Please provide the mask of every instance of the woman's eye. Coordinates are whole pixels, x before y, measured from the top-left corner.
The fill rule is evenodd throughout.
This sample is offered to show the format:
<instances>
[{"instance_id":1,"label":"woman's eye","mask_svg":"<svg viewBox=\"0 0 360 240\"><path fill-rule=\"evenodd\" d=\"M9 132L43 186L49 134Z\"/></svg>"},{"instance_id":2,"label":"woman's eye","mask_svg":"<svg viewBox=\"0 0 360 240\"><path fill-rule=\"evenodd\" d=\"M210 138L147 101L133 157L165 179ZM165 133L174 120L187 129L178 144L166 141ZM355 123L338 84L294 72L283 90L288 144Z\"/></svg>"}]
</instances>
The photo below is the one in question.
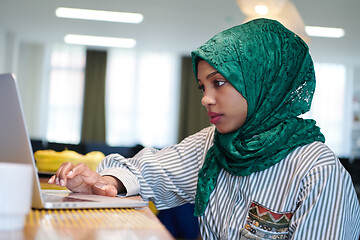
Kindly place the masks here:
<instances>
[{"instance_id":1,"label":"woman's eye","mask_svg":"<svg viewBox=\"0 0 360 240\"><path fill-rule=\"evenodd\" d=\"M203 85L199 85L198 88L200 90L203 92L205 91L205 87Z\"/></svg>"},{"instance_id":2,"label":"woman's eye","mask_svg":"<svg viewBox=\"0 0 360 240\"><path fill-rule=\"evenodd\" d=\"M219 87L225 84L227 82L225 81L221 81L215 80L214 82L214 86L217 87Z\"/></svg>"}]
</instances>

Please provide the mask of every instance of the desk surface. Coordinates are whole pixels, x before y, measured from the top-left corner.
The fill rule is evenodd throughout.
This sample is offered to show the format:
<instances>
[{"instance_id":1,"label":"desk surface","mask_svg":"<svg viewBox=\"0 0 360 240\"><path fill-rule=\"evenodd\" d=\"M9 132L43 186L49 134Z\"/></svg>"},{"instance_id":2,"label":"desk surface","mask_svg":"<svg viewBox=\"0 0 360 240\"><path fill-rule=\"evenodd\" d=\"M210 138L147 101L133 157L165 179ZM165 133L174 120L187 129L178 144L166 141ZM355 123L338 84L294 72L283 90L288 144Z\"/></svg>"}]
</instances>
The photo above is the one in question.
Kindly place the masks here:
<instances>
[{"instance_id":1,"label":"desk surface","mask_svg":"<svg viewBox=\"0 0 360 240\"><path fill-rule=\"evenodd\" d=\"M51 239L71 239L78 240L82 239L87 240L124 239L172 239L171 235L147 207L137 209L105 209L83 210L32 210L27 217L26 224L23 233L26 239L46 240Z\"/></svg>"},{"instance_id":2,"label":"desk surface","mask_svg":"<svg viewBox=\"0 0 360 240\"><path fill-rule=\"evenodd\" d=\"M149 239L153 240L162 239L174 239L171 235L148 207L132 209L128 208L124 209L95 209L65 210L31 210L26 219L25 226L22 231L6 232L0 232L0 239L27 240L46 240L50 239L83 240L110 240L114 239L121 240L127 240L132 239L137 240Z\"/></svg>"}]
</instances>

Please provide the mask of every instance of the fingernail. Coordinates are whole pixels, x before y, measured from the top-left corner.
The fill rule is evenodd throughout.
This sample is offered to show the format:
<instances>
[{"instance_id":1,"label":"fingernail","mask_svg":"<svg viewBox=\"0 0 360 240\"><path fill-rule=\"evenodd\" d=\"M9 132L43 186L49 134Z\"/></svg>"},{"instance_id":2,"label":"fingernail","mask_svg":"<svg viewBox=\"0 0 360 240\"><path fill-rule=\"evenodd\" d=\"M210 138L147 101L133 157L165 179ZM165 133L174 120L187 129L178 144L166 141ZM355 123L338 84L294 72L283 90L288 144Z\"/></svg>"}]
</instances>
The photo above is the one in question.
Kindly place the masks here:
<instances>
[{"instance_id":1,"label":"fingernail","mask_svg":"<svg viewBox=\"0 0 360 240\"><path fill-rule=\"evenodd\" d=\"M60 186L64 186L65 184L64 180L62 178L60 181Z\"/></svg>"},{"instance_id":2,"label":"fingernail","mask_svg":"<svg viewBox=\"0 0 360 240\"><path fill-rule=\"evenodd\" d=\"M56 184L59 185L59 178L56 178Z\"/></svg>"},{"instance_id":3,"label":"fingernail","mask_svg":"<svg viewBox=\"0 0 360 240\"><path fill-rule=\"evenodd\" d=\"M68 176L72 175L73 173L73 171L69 171L67 175Z\"/></svg>"},{"instance_id":4,"label":"fingernail","mask_svg":"<svg viewBox=\"0 0 360 240\"><path fill-rule=\"evenodd\" d=\"M94 185L95 187L101 189L101 190L105 190L105 189L107 185L108 184L98 183Z\"/></svg>"},{"instance_id":5,"label":"fingernail","mask_svg":"<svg viewBox=\"0 0 360 240\"><path fill-rule=\"evenodd\" d=\"M51 177L48 181L49 185L50 184L52 183L53 177Z\"/></svg>"}]
</instances>

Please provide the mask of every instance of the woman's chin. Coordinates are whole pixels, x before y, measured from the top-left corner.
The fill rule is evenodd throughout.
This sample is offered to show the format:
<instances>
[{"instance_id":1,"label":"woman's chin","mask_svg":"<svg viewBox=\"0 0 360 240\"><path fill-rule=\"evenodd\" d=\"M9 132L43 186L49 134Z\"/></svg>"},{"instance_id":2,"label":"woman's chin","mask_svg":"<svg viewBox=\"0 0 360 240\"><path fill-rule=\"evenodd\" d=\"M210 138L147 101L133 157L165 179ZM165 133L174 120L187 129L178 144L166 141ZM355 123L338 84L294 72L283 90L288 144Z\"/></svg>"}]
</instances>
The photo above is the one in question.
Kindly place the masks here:
<instances>
[{"instance_id":1,"label":"woman's chin","mask_svg":"<svg viewBox=\"0 0 360 240\"><path fill-rule=\"evenodd\" d=\"M229 130L228 129L216 126L217 131L221 134L226 134L232 132L234 132Z\"/></svg>"},{"instance_id":2,"label":"woman's chin","mask_svg":"<svg viewBox=\"0 0 360 240\"><path fill-rule=\"evenodd\" d=\"M220 134L226 134L235 132L240 128L230 128L225 126L225 127L220 126L222 125L215 125L215 126L217 130Z\"/></svg>"}]
</instances>

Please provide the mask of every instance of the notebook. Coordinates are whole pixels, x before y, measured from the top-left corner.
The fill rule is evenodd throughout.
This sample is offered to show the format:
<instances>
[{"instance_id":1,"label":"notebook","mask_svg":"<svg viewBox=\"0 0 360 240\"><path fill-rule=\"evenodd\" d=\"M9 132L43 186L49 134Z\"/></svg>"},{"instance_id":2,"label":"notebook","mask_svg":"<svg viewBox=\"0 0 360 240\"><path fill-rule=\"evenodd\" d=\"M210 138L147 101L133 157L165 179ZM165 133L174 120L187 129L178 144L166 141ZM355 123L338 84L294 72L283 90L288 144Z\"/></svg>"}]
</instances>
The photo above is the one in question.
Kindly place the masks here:
<instances>
[{"instance_id":1,"label":"notebook","mask_svg":"<svg viewBox=\"0 0 360 240\"><path fill-rule=\"evenodd\" d=\"M12 74L0 74L0 162L9 162L29 164L33 165L34 173L32 207L38 209L52 209L75 208L131 208L147 206L148 202L143 200L139 197L123 197L119 196L115 197L109 197L87 194L75 193L65 190L42 190L41 187L29 137L27 131L16 81Z\"/></svg>"}]
</instances>

